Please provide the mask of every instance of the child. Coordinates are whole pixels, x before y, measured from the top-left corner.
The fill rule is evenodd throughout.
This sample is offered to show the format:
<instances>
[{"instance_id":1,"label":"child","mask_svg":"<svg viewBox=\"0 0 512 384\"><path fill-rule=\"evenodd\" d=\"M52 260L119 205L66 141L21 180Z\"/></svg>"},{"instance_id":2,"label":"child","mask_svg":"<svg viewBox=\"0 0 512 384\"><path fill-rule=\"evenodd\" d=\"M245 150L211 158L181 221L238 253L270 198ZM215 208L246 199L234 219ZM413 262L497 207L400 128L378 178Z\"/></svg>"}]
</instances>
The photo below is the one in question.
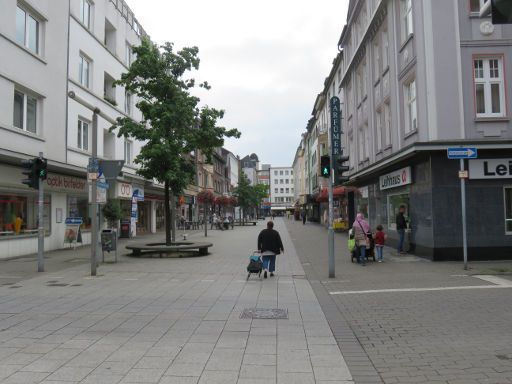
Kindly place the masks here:
<instances>
[{"instance_id":1,"label":"child","mask_svg":"<svg viewBox=\"0 0 512 384\"><path fill-rule=\"evenodd\" d=\"M352 228L349 232L348 245L348 249L350 253L351 251L351 260L355 259L354 258L358 259L358 257L356 243L355 237Z\"/></svg>"},{"instance_id":2,"label":"child","mask_svg":"<svg viewBox=\"0 0 512 384\"><path fill-rule=\"evenodd\" d=\"M383 226L379 224L376 229L377 230L375 236L375 246L377 254L378 261L380 264L383 260L383 249L387 236L384 232L383 230Z\"/></svg>"}]
</instances>

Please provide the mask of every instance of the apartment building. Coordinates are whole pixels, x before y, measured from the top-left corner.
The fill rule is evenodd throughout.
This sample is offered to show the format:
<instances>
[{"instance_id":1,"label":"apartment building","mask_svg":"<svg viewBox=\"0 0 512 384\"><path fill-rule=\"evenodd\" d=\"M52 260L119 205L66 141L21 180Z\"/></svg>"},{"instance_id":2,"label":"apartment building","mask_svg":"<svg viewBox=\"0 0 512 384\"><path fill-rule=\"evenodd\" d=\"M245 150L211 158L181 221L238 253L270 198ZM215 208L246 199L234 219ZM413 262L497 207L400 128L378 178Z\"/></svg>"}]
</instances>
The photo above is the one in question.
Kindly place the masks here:
<instances>
[{"instance_id":1,"label":"apartment building","mask_svg":"<svg viewBox=\"0 0 512 384\"><path fill-rule=\"evenodd\" d=\"M270 202L272 211L284 211L292 208L294 204L295 184L293 167L270 167L269 171L270 175Z\"/></svg>"},{"instance_id":2,"label":"apartment building","mask_svg":"<svg viewBox=\"0 0 512 384\"><path fill-rule=\"evenodd\" d=\"M340 75L344 99L344 146L350 157L350 184L357 187L359 192L350 195L354 210L367 214L372 227L382 223L389 233L391 245L396 241L395 216L400 207L405 207L409 226L409 251L436 260L462 258L462 234L459 161L447 159L447 147L460 146L477 147L478 159L465 161L465 168L469 170L466 193L467 205L469 259L507 257L512 245L512 175L510 171L512 142L510 71L507 70L512 52L512 25L492 25L490 18L479 18L478 12L484 0L417 1L413 0L354 0L350 2L347 22L339 41L344 57Z\"/></svg>"}]
</instances>

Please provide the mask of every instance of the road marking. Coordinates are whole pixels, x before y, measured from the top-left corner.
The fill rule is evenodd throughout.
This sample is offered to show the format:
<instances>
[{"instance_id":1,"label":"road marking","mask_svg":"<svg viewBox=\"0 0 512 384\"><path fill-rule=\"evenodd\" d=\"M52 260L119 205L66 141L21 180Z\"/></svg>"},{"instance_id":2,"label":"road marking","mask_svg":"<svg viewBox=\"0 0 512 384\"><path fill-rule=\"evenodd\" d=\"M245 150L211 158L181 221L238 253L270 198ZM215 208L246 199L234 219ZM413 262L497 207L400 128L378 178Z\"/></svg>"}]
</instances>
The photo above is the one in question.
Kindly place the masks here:
<instances>
[{"instance_id":1,"label":"road marking","mask_svg":"<svg viewBox=\"0 0 512 384\"><path fill-rule=\"evenodd\" d=\"M136 278L126 278L122 280L129 281L137 281L140 279Z\"/></svg>"},{"instance_id":2,"label":"road marking","mask_svg":"<svg viewBox=\"0 0 512 384\"><path fill-rule=\"evenodd\" d=\"M201 282L214 282L215 280L208 279L205 279L201 280Z\"/></svg>"},{"instance_id":3,"label":"road marking","mask_svg":"<svg viewBox=\"0 0 512 384\"><path fill-rule=\"evenodd\" d=\"M392 289L369 290L353 291L338 291L330 292L331 295L338 295L359 294L382 293L407 292L417 292L438 291L457 290L480 289L495 289L512 288L512 285L478 285L474 286L461 286L445 287L423 288L414 288Z\"/></svg>"},{"instance_id":4,"label":"road marking","mask_svg":"<svg viewBox=\"0 0 512 384\"><path fill-rule=\"evenodd\" d=\"M492 283L497 285L506 286L512 286L512 280L508 280L497 276L489 275L473 275L473 277Z\"/></svg>"}]
</instances>

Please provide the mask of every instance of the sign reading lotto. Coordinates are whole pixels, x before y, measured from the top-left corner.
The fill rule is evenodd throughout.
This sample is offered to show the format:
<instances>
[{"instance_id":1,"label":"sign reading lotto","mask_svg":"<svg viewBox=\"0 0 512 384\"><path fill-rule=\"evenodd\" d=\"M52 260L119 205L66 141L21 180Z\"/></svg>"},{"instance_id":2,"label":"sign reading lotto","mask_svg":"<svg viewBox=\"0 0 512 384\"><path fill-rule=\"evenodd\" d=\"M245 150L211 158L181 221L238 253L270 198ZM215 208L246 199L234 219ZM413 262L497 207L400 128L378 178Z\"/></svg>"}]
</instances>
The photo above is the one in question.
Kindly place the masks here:
<instances>
[{"instance_id":1,"label":"sign reading lotto","mask_svg":"<svg viewBox=\"0 0 512 384\"><path fill-rule=\"evenodd\" d=\"M340 156L342 154L341 149L341 116L340 101L338 97L335 96L330 99L331 123L331 152L332 157Z\"/></svg>"},{"instance_id":2,"label":"sign reading lotto","mask_svg":"<svg viewBox=\"0 0 512 384\"><path fill-rule=\"evenodd\" d=\"M118 182L116 185L115 194L117 198L128 199L132 200L133 194L133 190L132 185L128 183Z\"/></svg>"},{"instance_id":3,"label":"sign reading lotto","mask_svg":"<svg viewBox=\"0 0 512 384\"><path fill-rule=\"evenodd\" d=\"M505 159L485 159L469 160L469 179L489 179L512 178L512 158Z\"/></svg>"},{"instance_id":4,"label":"sign reading lotto","mask_svg":"<svg viewBox=\"0 0 512 384\"><path fill-rule=\"evenodd\" d=\"M387 174L380 177L380 190L383 190L402 186L407 185L412 183L411 171L411 167L404 167L406 168L399 169L393 172Z\"/></svg>"}]
</instances>

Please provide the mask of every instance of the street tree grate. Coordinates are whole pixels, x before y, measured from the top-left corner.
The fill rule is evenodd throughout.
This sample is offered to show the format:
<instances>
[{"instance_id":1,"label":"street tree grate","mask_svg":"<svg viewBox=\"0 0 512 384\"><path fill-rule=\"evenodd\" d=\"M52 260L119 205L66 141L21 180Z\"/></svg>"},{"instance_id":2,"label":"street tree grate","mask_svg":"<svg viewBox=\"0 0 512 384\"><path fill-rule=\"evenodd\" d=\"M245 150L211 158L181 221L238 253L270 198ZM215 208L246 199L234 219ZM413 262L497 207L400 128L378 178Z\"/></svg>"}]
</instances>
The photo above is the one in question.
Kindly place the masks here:
<instances>
[{"instance_id":1,"label":"street tree grate","mask_svg":"<svg viewBox=\"0 0 512 384\"><path fill-rule=\"evenodd\" d=\"M268 308L247 308L243 310L240 316L241 319L288 319L288 309Z\"/></svg>"}]
</instances>

